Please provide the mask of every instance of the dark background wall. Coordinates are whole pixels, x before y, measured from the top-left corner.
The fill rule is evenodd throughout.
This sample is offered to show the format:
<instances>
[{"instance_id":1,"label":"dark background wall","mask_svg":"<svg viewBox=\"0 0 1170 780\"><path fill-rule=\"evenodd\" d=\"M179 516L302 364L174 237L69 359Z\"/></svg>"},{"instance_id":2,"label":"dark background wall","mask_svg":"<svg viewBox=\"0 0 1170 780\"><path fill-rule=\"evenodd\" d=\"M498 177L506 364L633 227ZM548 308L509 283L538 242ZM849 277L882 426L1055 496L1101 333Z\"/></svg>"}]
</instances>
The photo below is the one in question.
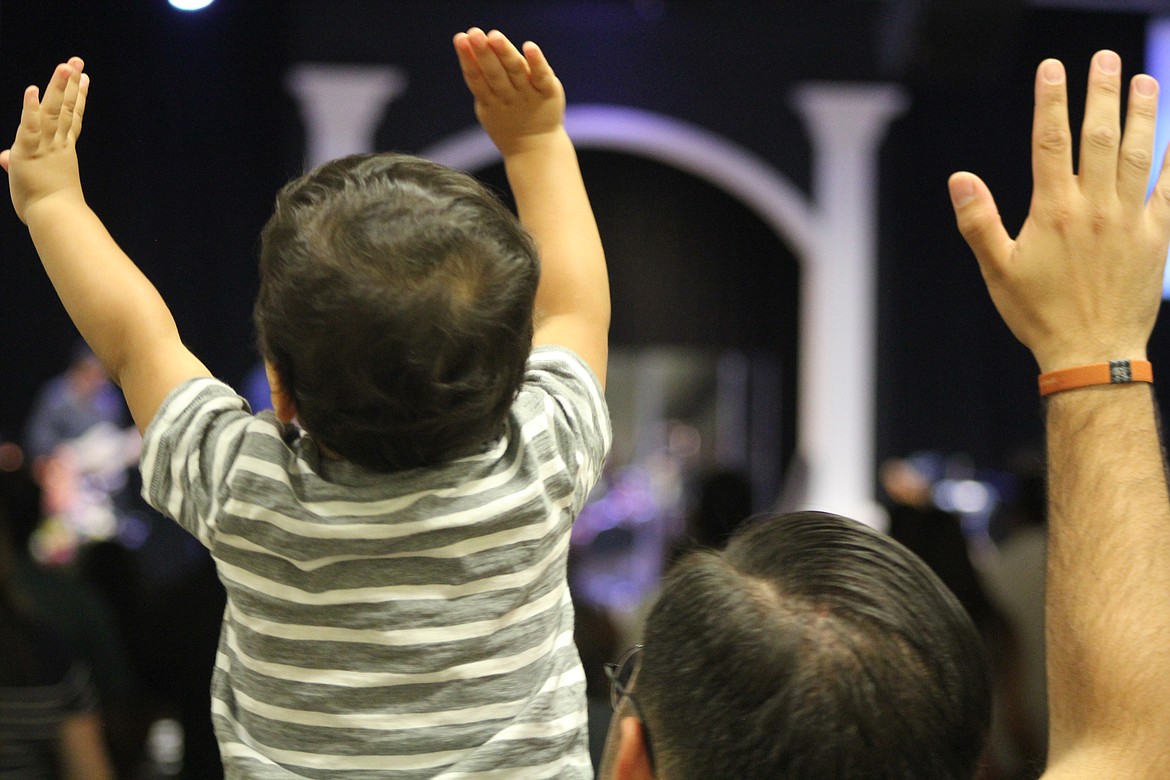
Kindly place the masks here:
<instances>
[{"instance_id":1,"label":"dark background wall","mask_svg":"<svg viewBox=\"0 0 1170 780\"><path fill-rule=\"evenodd\" d=\"M1061 57L1069 66L1074 106L1081 100L1088 57L1099 47L1118 50L1131 74L1143 61L1145 17L1138 13L1040 9L1017 1L910 3L846 0L703 3L655 0L488 2L390 2L386 0L219 0L206 12L182 15L162 0L8 0L0 5L0 128L16 126L22 87L45 81L55 63L74 53L86 57L93 81L81 152L86 196L121 244L160 288L192 349L224 380L238 381L255 359L250 319L257 234L279 185L300 171L304 130L282 80L292 62L389 63L406 71L410 82L377 131L378 147L415 151L475 121L448 42L453 33L476 23L542 43L575 103L608 103L652 110L702 126L757 154L805 189L809 178L808 142L788 100L793 85L810 80L898 82L908 88L911 108L893 124L881 155L877 445L880 457L924 448L970 452L980 465L999 466L1017 446L1038 441L1041 422L1032 359L999 321L953 222L944 183L952 170L973 169L989 182L1011 229L1023 222L1030 190L1028 148L1033 68L1045 56ZM730 208L696 207L719 198L639 160L583 156L611 253L617 346L668 343L772 350L790 362L795 345L795 288L799 270L788 252ZM0 218L0 433L17 436L36 387L63 367L74 333L42 273L24 228L8 210ZM693 247L684 267L672 270L646 233L676 237L671 251ZM1162 326L1151 349L1157 365L1170 365Z\"/></svg>"}]
</instances>

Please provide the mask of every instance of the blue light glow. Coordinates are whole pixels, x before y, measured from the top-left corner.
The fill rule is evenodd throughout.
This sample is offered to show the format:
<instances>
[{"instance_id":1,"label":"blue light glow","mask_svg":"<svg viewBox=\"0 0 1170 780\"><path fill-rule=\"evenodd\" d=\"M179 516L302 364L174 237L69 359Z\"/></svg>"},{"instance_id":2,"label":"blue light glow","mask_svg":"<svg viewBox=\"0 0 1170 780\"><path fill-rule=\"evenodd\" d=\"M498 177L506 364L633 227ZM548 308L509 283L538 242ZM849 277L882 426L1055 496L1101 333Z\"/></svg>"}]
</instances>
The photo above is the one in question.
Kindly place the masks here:
<instances>
[{"instance_id":1,"label":"blue light glow","mask_svg":"<svg viewBox=\"0 0 1170 780\"><path fill-rule=\"evenodd\" d=\"M1147 24L1146 73L1156 78L1161 86L1159 93L1158 118L1155 134L1155 151L1156 157L1150 184L1151 190L1161 169L1159 164L1170 140L1170 16L1152 16ZM1170 298L1170 263L1167 263L1167 271L1163 284L1163 298Z\"/></svg>"},{"instance_id":2,"label":"blue light glow","mask_svg":"<svg viewBox=\"0 0 1170 780\"><path fill-rule=\"evenodd\" d=\"M170 4L176 9L184 11L196 11L204 9L212 4L213 0L169 0Z\"/></svg>"}]
</instances>

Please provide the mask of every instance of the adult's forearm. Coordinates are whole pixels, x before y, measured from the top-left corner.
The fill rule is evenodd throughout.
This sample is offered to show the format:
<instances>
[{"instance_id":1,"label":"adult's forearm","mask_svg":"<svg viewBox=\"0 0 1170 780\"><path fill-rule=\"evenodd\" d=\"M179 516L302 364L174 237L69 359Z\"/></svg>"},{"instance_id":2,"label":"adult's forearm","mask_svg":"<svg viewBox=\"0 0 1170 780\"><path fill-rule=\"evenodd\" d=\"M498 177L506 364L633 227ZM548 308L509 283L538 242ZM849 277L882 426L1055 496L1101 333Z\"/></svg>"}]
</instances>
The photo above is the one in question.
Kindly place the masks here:
<instances>
[{"instance_id":1,"label":"adult's forearm","mask_svg":"<svg viewBox=\"0 0 1170 780\"><path fill-rule=\"evenodd\" d=\"M1050 536L1047 593L1047 645L1052 737L1050 765L1057 765L1065 753L1090 743L1109 746L1125 756L1147 756L1170 747L1170 725L1164 718L1165 701L1170 700L1170 667L1163 661L1170 630L1170 507L1153 394L1147 384L1087 388L1052 395L1047 408L1050 514Z\"/></svg>"}]
</instances>

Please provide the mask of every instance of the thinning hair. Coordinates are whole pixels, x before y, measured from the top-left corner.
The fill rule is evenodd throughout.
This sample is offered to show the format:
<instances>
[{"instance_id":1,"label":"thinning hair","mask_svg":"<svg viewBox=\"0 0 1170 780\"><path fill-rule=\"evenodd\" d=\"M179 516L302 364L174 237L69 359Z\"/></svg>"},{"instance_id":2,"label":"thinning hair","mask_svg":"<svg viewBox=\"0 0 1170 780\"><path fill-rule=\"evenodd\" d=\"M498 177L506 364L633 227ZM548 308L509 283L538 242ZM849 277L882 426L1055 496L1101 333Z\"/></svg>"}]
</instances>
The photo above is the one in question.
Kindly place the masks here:
<instances>
[{"instance_id":1,"label":"thinning hair","mask_svg":"<svg viewBox=\"0 0 1170 780\"><path fill-rule=\"evenodd\" d=\"M674 567L649 617L636 687L662 774L672 780L723 777L751 780L756 778L970 780L976 772L990 720L990 680L979 636L961 605L922 561L892 539L849 519L825 513L805 512L757 519L732 538L725 552L695 551Z\"/></svg>"}]
</instances>

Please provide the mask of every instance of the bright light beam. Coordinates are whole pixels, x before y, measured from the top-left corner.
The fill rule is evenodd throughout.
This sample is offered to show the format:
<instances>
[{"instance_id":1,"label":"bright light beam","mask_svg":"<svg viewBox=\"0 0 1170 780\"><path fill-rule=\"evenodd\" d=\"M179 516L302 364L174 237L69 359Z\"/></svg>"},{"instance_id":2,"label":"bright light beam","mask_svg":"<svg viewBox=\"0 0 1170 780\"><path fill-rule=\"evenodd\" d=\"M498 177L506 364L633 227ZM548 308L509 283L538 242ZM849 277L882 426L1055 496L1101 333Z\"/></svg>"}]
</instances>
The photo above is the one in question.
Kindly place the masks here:
<instances>
[{"instance_id":1,"label":"bright light beam","mask_svg":"<svg viewBox=\"0 0 1170 780\"><path fill-rule=\"evenodd\" d=\"M176 9L184 11L196 11L201 10L211 5L214 0L169 0L170 4Z\"/></svg>"}]
</instances>

